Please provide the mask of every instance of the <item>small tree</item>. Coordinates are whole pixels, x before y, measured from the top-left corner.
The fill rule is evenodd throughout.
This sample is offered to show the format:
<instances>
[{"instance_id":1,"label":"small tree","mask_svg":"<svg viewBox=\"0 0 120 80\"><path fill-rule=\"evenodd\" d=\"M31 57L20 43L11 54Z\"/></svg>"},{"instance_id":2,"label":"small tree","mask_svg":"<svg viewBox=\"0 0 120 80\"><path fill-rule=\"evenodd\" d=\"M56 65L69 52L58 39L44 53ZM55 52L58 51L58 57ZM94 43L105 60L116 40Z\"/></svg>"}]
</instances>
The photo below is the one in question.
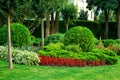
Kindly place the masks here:
<instances>
[{"instance_id":1,"label":"small tree","mask_svg":"<svg viewBox=\"0 0 120 80\"><path fill-rule=\"evenodd\" d=\"M81 9L79 14L79 18L77 19L82 20L87 20L88 18L88 11L85 11Z\"/></svg>"},{"instance_id":2,"label":"small tree","mask_svg":"<svg viewBox=\"0 0 120 80\"><path fill-rule=\"evenodd\" d=\"M42 45L41 46L43 49L44 45L44 20L46 13L46 5L44 3L46 2L43 0L32 0L33 4L32 2L32 7L38 18L38 27L40 23L40 18L41 20L41 32L42 40Z\"/></svg>"},{"instance_id":3,"label":"small tree","mask_svg":"<svg viewBox=\"0 0 120 80\"><path fill-rule=\"evenodd\" d=\"M24 0L23 1L21 0L0 0L0 6L1 10L3 10L7 15L7 20L8 34L8 54L9 68L12 69L13 68L12 59L11 46L11 40L10 27L11 15L13 11L16 7L21 5L25 3Z\"/></svg>"},{"instance_id":4,"label":"small tree","mask_svg":"<svg viewBox=\"0 0 120 80\"><path fill-rule=\"evenodd\" d=\"M77 17L77 13L78 15L77 11L77 7L76 7L72 4L67 4L62 8L61 13L62 11L62 17L65 23L66 27L66 31L68 31L68 27Z\"/></svg>"},{"instance_id":5,"label":"small tree","mask_svg":"<svg viewBox=\"0 0 120 80\"><path fill-rule=\"evenodd\" d=\"M87 8L91 9L96 6L96 7L98 11L101 10L104 12L105 20L105 36L106 40L108 37L108 29L109 25L108 22L109 18L110 10L112 10L116 9L118 4L117 0L103 0L105 1L101 0L87 0L88 5Z\"/></svg>"}]
</instances>

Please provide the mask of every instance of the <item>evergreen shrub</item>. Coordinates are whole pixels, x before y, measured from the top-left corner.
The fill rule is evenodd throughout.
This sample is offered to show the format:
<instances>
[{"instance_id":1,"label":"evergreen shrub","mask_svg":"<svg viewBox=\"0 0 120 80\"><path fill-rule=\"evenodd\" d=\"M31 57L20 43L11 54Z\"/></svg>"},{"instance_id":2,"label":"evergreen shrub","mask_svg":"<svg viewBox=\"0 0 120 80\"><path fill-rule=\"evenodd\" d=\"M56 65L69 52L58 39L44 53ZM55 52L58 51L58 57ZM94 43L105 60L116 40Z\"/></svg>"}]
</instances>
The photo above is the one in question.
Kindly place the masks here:
<instances>
[{"instance_id":1,"label":"evergreen shrub","mask_svg":"<svg viewBox=\"0 0 120 80\"><path fill-rule=\"evenodd\" d=\"M79 46L79 48L80 46L83 51L87 51L87 52L92 50L94 47L94 39L95 41L93 33L87 28L86 27L78 26L73 28L72 28L68 31L66 33L64 37L64 41L65 45L74 44L78 44Z\"/></svg>"},{"instance_id":2,"label":"evergreen shrub","mask_svg":"<svg viewBox=\"0 0 120 80\"><path fill-rule=\"evenodd\" d=\"M31 36L29 31L27 27L26 29L26 26L23 25L18 23L12 23L11 26L11 31L10 29L11 33L11 40L12 46L19 47L26 45L29 45L31 42ZM1 29L0 27L0 45L6 45L7 43L7 25L4 25L4 27L3 25Z\"/></svg>"},{"instance_id":3,"label":"evergreen shrub","mask_svg":"<svg viewBox=\"0 0 120 80\"><path fill-rule=\"evenodd\" d=\"M49 36L45 39L45 45L49 44L50 43L57 43L58 42L63 43L64 38L64 34L58 33L54 34L53 34Z\"/></svg>"}]
</instances>

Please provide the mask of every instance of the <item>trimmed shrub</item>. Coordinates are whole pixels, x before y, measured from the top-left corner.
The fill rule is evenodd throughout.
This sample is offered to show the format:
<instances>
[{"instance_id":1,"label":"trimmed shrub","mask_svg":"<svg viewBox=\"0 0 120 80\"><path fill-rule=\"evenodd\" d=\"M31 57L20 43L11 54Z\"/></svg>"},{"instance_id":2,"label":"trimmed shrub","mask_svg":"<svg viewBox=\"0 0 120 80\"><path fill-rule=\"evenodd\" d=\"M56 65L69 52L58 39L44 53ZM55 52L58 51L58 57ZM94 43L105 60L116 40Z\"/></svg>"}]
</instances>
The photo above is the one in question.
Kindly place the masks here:
<instances>
[{"instance_id":1,"label":"trimmed shrub","mask_svg":"<svg viewBox=\"0 0 120 80\"><path fill-rule=\"evenodd\" d=\"M19 47L26 45L29 45L31 42L31 38L30 33L28 29L28 27L27 29L24 25L17 23L12 23L11 26L11 40L12 46ZM1 28L0 29L0 45L4 45L7 44L7 26L5 25Z\"/></svg>"},{"instance_id":2,"label":"trimmed shrub","mask_svg":"<svg viewBox=\"0 0 120 80\"><path fill-rule=\"evenodd\" d=\"M49 36L47 36L49 37L45 39L45 45L49 44L50 43L55 43L59 42L63 43L64 38L64 34L58 33L54 34L53 34Z\"/></svg>"},{"instance_id":3,"label":"trimmed shrub","mask_svg":"<svg viewBox=\"0 0 120 80\"><path fill-rule=\"evenodd\" d=\"M33 52L31 52L24 50L20 50L12 48L12 61L15 63L29 65L38 65L40 61L39 57L38 59L38 54ZM8 54L7 47L1 46L0 47L0 59L2 60L6 60L7 62L8 58Z\"/></svg>"},{"instance_id":4,"label":"trimmed shrub","mask_svg":"<svg viewBox=\"0 0 120 80\"><path fill-rule=\"evenodd\" d=\"M88 28L80 26L78 26L73 28L72 28L68 31L66 33L64 37L64 42L66 45L73 44L79 44L79 48L80 46L83 51L91 51L94 47L94 35L93 34Z\"/></svg>"}]
</instances>

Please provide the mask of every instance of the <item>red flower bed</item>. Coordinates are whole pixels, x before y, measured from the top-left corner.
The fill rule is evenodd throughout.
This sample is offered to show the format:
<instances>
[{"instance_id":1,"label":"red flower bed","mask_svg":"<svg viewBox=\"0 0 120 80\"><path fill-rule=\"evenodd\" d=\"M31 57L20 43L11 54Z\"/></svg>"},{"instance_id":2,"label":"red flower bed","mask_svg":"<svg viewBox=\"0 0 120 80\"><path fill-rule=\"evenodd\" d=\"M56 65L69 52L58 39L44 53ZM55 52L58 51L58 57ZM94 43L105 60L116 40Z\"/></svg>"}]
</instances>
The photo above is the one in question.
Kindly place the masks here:
<instances>
[{"instance_id":1,"label":"red flower bed","mask_svg":"<svg viewBox=\"0 0 120 80\"><path fill-rule=\"evenodd\" d=\"M39 55L39 57L41 61L39 64L42 65L46 65L55 66L53 65L58 66L80 66L78 67L87 66L94 66L105 65L105 61L99 60L88 60L90 61L84 60L75 59L67 58L58 58L46 56L43 56Z\"/></svg>"}]
</instances>

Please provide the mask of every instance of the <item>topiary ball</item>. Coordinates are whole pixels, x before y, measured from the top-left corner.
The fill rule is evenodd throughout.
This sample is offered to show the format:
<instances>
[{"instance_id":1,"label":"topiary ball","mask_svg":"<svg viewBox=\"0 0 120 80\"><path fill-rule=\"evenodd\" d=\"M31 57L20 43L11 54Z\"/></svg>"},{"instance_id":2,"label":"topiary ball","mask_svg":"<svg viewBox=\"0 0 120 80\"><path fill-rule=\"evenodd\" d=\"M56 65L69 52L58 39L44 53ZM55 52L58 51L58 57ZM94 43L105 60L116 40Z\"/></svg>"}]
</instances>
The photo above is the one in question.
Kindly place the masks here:
<instances>
[{"instance_id":1,"label":"topiary ball","mask_svg":"<svg viewBox=\"0 0 120 80\"><path fill-rule=\"evenodd\" d=\"M87 52L90 51L94 48L94 36L90 29L89 29L85 27L79 26L75 27L74 27L70 29L70 30L65 33L64 40L65 45L74 44L79 44L79 45L83 51Z\"/></svg>"},{"instance_id":2,"label":"topiary ball","mask_svg":"<svg viewBox=\"0 0 120 80\"><path fill-rule=\"evenodd\" d=\"M29 31L27 27L26 29L26 26L23 25L18 23L12 23L11 26L11 31L10 29L11 33L11 40L12 46L19 47L26 45L29 45L31 40L31 36ZM7 26L5 25L1 27L0 30L0 45L4 45L7 44L7 37L8 39L7 34Z\"/></svg>"}]
</instances>

